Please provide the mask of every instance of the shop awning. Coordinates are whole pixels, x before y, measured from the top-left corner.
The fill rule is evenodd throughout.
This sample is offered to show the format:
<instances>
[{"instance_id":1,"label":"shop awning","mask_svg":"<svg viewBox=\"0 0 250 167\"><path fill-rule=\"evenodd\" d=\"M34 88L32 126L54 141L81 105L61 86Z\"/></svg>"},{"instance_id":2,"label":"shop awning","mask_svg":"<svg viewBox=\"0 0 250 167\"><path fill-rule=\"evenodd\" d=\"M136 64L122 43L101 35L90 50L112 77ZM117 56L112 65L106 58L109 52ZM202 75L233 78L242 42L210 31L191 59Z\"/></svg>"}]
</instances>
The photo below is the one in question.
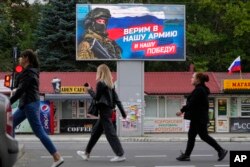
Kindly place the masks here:
<instances>
[{"instance_id":1,"label":"shop awning","mask_svg":"<svg viewBox=\"0 0 250 167\"><path fill-rule=\"evenodd\" d=\"M92 99L92 97L88 94L45 94L45 100L79 100L88 99Z\"/></svg>"}]
</instances>

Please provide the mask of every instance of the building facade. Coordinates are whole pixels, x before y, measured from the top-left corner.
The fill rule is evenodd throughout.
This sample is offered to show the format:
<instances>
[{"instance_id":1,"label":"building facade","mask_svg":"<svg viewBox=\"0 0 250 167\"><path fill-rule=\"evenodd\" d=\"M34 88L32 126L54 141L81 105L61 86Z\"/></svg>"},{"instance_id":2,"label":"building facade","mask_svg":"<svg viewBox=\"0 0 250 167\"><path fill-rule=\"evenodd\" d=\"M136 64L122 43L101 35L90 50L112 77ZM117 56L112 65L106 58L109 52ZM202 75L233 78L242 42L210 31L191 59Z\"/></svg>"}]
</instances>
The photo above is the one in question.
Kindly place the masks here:
<instances>
[{"instance_id":1,"label":"building facade","mask_svg":"<svg viewBox=\"0 0 250 167\"><path fill-rule=\"evenodd\" d=\"M87 114L87 110L90 104L91 98L82 85L87 82L95 89L95 72L41 72L40 77L40 85L41 101L49 101L52 107L54 116L53 129L54 133L90 133L96 118L91 117ZM189 121L185 120L181 117L176 117L175 113L185 104L187 95L193 90L191 83L192 72L145 72L145 104L142 115L143 117L143 127L144 133L158 133L187 132L189 127ZM209 98L209 116L210 122L209 131L215 133L219 132L246 133L250 132L250 96L248 93L250 89L250 81L246 78L250 78L250 73L243 74L244 79L240 79L238 74L229 75L225 73L208 72L210 80L207 85L211 91ZM60 92L56 92L51 82L55 77L61 79ZM0 81L0 89L5 91L1 93L10 94L8 89L4 88ZM21 133L28 133L27 128L22 128L25 130L17 130ZM0 80L3 80L5 73L0 73ZM234 81L227 88L228 84L225 80ZM133 122L132 119L136 119L136 113L131 120L131 126ZM116 80L116 73L113 73L114 80ZM120 120L118 114L118 124ZM28 126L27 123L23 126ZM137 126L133 124L134 128Z\"/></svg>"}]
</instances>

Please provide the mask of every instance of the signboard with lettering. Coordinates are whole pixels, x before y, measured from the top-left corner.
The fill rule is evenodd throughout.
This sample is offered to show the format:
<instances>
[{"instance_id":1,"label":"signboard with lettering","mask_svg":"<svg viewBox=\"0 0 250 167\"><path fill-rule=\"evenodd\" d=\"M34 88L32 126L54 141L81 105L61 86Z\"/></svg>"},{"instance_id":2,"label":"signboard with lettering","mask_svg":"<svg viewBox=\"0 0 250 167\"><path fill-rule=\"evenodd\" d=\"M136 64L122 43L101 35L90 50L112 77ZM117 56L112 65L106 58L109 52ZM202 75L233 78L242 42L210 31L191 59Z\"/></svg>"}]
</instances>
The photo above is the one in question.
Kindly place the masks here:
<instances>
[{"instance_id":1,"label":"signboard with lettering","mask_svg":"<svg viewBox=\"0 0 250 167\"><path fill-rule=\"evenodd\" d=\"M226 79L228 80L224 80L224 90L225 92L230 91L228 92L233 91L250 91L250 80L248 79Z\"/></svg>"},{"instance_id":2,"label":"signboard with lettering","mask_svg":"<svg viewBox=\"0 0 250 167\"><path fill-rule=\"evenodd\" d=\"M144 132L162 133L163 132L184 132L184 119L180 118L151 118L153 119L148 118L144 120Z\"/></svg>"},{"instance_id":3,"label":"signboard with lettering","mask_svg":"<svg viewBox=\"0 0 250 167\"><path fill-rule=\"evenodd\" d=\"M61 89L60 93L65 94L85 94L87 92L85 87L81 86L62 86Z\"/></svg>"},{"instance_id":4,"label":"signboard with lettering","mask_svg":"<svg viewBox=\"0 0 250 167\"><path fill-rule=\"evenodd\" d=\"M63 119L61 120L60 121L60 132L63 133L90 133L92 130L93 126L97 120L98 119Z\"/></svg>"},{"instance_id":5,"label":"signboard with lettering","mask_svg":"<svg viewBox=\"0 0 250 167\"><path fill-rule=\"evenodd\" d=\"M40 117L41 123L46 133L49 134L52 132L51 126L54 122L53 121L54 118L51 111L50 105L50 101L40 101Z\"/></svg>"},{"instance_id":6,"label":"signboard with lettering","mask_svg":"<svg viewBox=\"0 0 250 167\"><path fill-rule=\"evenodd\" d=\"M239 132L244 133L249 133L250 131L250 118L244 118L236 117L234 118L230 118L230 132L234 132L239 133Z\"/></svg>"},{"instance_id":7,"label":"signboard with lettering","mask_svg":"<svg viewBox=\"0 0 250 167\"><path fill-rule=\"evenodd\" d=\"M154 60L183 61L186 59L185 38L185 5L162 5L152 4L148 5L138 4L118 4L114 5L100 4L77 4L76 9L76 60Z\"/></svg>"}]
</instances>

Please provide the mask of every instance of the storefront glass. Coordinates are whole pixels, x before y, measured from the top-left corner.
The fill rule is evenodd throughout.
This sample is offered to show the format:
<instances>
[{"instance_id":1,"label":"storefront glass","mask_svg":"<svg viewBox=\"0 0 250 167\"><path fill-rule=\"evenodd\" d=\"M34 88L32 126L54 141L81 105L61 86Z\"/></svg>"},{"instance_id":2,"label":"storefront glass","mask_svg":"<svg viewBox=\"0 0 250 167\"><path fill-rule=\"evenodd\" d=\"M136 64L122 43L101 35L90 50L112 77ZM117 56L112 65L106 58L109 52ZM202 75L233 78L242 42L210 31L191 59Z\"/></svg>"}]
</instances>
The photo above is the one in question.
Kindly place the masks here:
<instances>
[{"instance_id":1,"label":"storefront glass","mask_svg":"<svg viewBox=\"0 0 250 167\"><path fill-rule=\"evenodd\" d=\"M71 119L76 116L75 113L76 115L75 110L73 113L72 111L72 100L64 100L66 101L62 101L62 119Z\"/></svg>"},{"instance_id":2,"label":"storefront glass","mask_svg":"<svg viewBox=\"0 0 250 167\"><path fill-rule=\"evenodd\" d=\"M231 97L231 100L230 105L231 103L230 110L231 110L230 114L232 117L236 117L237 115L237 98L235 97Z\"/></svg>"},{"instance_id":3,"label":"storefront glass","mask_svg":"<svg viewBox=\"0 0 250 167\"><path fill-rule=\"evenodd\" d=\"M163 96L159 96L159 117L164 118L165 118L165 97Z\"/></svg>"},{"instance_id":4,"label":"storefront glass","mask_svg":"<svg viewBox=\"0 0 250 167\"><path fill-rule=\"evenodd\" d=\"M157 97L155 96L145 96L145 100L146 104L145 109L145 117L157 117Z\"/></svg>"},{"instance_id":5,"label":"storefront glass","mask_svg":"<svg viewBox=\"0 0 250 167\"><path fill-rule=\"evenodd\" d=\"M210 132L214 132L215 130L215 109L214 98L209 98L209 120L210 126L209 124L208 131Z\"/></svg>"},{"instance_id":6,"label":"storefront glass","mask_svg":"<svg viewBox=\"0 0 250 167\"><path fill-rule=\"evenodd\" d=\"M227 114L227 99L218 99L218 115L221 116L226 116Z\"/></svg>"},{"instance_id":7,"label":"storefront glass","mask_svg":"<svg viewBox=\"0 0 250 167\"><path fill-rule=\"evenodd\" d=\"M181 107L181 98L179 97L173 97L169 96L168 98L167 96L167 117L176 117L176 112L180 111Z\"/></svg>"},{"instance_id":8,"label":"storefront glass","mask_svg":"<svg viewBox=\"0 0 250 167\"><path fill-rule=\"evenodd\" d=\"M241 116L250 116L250 97L245 97L247 98L241 98Z\"/></svg>"},{"instance_id":9,"label":"storefront glass","mask_svg":"<svg viewBox=\"0 0 250 167\"><path fill-rule=\"evenodd\" d=\"M62 104L62 119L71 119L86 118L86 105L85 105L87 101L85 100L66 100L61 102Z\"/></svg>"},{"instance_id":10,"label":"storefront glass","mask_svg":"<svg viewBox=\"0 0 250 167\"><path fill-rule=\"evenodd\" d=\"M227 98L218 98L217 101L217 108L218 114L216 126L217 132L228 132L229 130L229 124L228 115L229 117L228 112L229 108L228 107L229 99Z\"/></svg>"},{"instance_id":11,"label":"storefront glass","mask_svg":"<svg viewBox=\"0 0 250 167\"><path fill-rule=\"evenodd\" d=\"M180 111L181 106L182 102L183 99L179 96L146 96L145 98L146 104L145 111L145 115L146 117L155 118L161 118L176 117L176 112ZM158 101L157 99L158 97Z\"/></svg>"}]
</instances>

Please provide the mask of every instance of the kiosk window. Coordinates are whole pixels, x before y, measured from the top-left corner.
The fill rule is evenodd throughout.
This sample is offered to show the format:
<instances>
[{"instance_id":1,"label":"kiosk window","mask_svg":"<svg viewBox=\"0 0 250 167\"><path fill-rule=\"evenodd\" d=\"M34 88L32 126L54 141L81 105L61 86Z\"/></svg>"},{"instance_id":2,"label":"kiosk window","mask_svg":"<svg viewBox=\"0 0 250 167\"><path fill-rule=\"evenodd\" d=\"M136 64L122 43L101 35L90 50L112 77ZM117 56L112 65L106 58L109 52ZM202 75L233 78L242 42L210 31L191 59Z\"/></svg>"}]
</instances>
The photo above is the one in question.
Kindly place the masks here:
<instances>
[{"instance_id":1,"label":"kiosk window","mask_svg":"<svg viewBox=\"0 0 250 167\"><path fill-rule=\"evenodd\" d=\"M227 114L227 99L218 99L218 115L221 116L226 116Z\"/></svg>"},{"instance_id":2,"label":"kiosk window","mask_svg":"<svg viewBox=\"0 0 250 167\"><path fill-rule=\"evenodd\" d=\"M231 100L231 114L229 115L233 116L237 116L237 98L236 97L232 97Z\"/></svg>"},{"instance_id":3,"label":"kiosk window","mask_svg":"<svg viewBox=\"0 0 250 167\"><path fill-rule=\"evenodd\" d=\"M241 116L250 116L250 98L242 98L241 101Z\"/></svg>"},{"instance_id":4,"label":"kiosk window","mask_svg":"<svg viewBox=\"0 0 250 167\"><path fill-rule=\"evenodd\" d=\"M153 96L146 96L145 99L146 104L145 111L145 116L148 117L157 117L157 97Z\"/></svg>"},{"instance_id":5,"label":"kiosk window","mask_svg":"<svg viewBox=\"0 0 250 167\"><path fill-rule=\"evenodd\" d=\"M165 97L163 96L159 96L159 117L160 117L164 118L165 116Z\"/></svg>"}]
</instances>

